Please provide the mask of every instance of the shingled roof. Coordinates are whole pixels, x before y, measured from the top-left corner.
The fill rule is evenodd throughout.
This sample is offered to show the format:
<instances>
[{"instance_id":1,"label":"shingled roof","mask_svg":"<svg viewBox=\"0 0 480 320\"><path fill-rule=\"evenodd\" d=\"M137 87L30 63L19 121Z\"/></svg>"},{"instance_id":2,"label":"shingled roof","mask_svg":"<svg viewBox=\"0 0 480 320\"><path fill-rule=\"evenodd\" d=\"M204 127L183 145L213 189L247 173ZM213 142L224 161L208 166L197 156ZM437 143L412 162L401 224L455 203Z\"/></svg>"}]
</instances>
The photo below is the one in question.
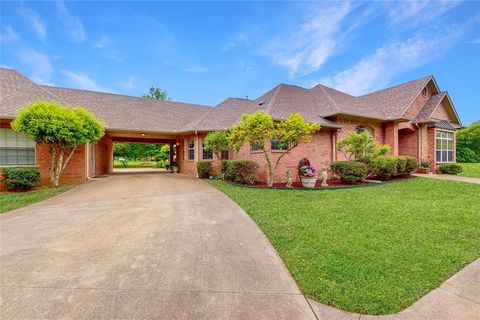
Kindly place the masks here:
<instances>
[{"instance_id":1,"label":"shingled roof","mask_svg":"<svg viewBox=\"0 0 480 320\"><path fill-rule=\"evenodd\" d=\"M325 127L337 128L341 125L327 118L342 114L376 119L382 121L398 119L413 120L405 118L404 113L425 86L431 81L435 84L432 76L425 77L358 97L353 96L322 85L317 85L309 89L292 85L280 84L255 100L228 98L215 107L169 101L161 101L137 97L83 90L62 88L35 84L15 70L0 68L1 93L0 100L0 118L14 118L20 108L36 100L58 101L70 105L80 105L89 109L104 122L107 129L139 130L161 132L177 132L208 131L227 128L238 121L242 114L264 110L277 120L285 119L292 113L299 111L308 122L316 122ZM435 109L442 98L441 94L434 94L415 119L416 121Z\"/></svg>"}]
</instances>

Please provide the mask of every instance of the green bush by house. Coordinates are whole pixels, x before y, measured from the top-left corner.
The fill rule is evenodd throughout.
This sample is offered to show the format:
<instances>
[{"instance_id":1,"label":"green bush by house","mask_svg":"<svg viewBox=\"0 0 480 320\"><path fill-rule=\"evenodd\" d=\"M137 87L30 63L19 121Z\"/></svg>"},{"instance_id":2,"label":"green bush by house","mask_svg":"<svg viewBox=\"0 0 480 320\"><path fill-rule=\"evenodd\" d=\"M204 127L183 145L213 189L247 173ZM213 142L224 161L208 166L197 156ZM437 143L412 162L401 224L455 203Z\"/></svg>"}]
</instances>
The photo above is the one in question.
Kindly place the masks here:
<instances>
[{"instance_id":1,"label":"green bush by house","mask_svg":"<svg viewBox=\"0 0 480 320\"><path fill-rule=\"evenodd\" d=\"M209 161L198 161L197 164L197 171L200 178L207 178L209 177L211 172L212 172L212 163Z\"/></svg>"},{"instance_id":2,"label":"green bush by house","mask_svg":"<svg viewBox=\"0 0 480 320\"><path fill-rule=\"evenodd\" d=\"M333 162L330 166L335 175L337 175L343 182L348 183L353 183L361 181L365 179L368 174L368 168L366 164L362 162L356 161L338 161L337 162Z\"/></svg>"},{"instance_id":3,"label":"green bush by house","mask_svg":"<svg viewBox=\"0 0 480 320\"><path fill-rule=\"evenodd\" d=\"M418 167L419 164L418 163L417 159L413 157L407 157L409 156L405 157L407 162L406 163L405 175L406 174L408 175L413 173Z\"/></svg>"},{"instance_id":4,"label":"green bush by house","mask_svg":"<svg viewBox=\"0 0 480 320\"><path fill-rule=\"evenodd\" d=\"M4 168L4 174L5 178L1 181L4 183L8 190L17 191L26 191L31 189L39 184L41 178L39 169L35 167L16 167L12 168Z\"/></svg>"},{"instance_id":5,"label":"green bush by house","mask_svg":"<svg viewBox=\"0 0 480 320\"><path fill-rule=\"evenodd\" d=\"M373 167L377 176L380 178L385 179L390 179L398 174L398 157L390 156L381 156L376 158L373 162Z\"/></svg>"},{"instance_id":6,"label":"green bush by house","mask_svg":"<svg viewBox=\"0 0 480 320\"><path fill-rule=\"evenodd\" d=\"M441 165L439 169L441 173L446 174L457 175L455 174L461 173L463 169L462 166L456 163L447 163L449 164L445 164Z\"/></svg>"},{"instance_id":7,"label":"green bush by house","mask_svg":"<svg viewBox=\"0 0 480 320\"><path fill-rule=\"evenodd\" d=\"M257 174L256 173L258 168L258 164L254 161L246 160L227 160L222 162L222 169L225 168L225 173L224 175L225 179L229 180L243 184L253 184L257 178Z\"/></svg>"}]
</instances>

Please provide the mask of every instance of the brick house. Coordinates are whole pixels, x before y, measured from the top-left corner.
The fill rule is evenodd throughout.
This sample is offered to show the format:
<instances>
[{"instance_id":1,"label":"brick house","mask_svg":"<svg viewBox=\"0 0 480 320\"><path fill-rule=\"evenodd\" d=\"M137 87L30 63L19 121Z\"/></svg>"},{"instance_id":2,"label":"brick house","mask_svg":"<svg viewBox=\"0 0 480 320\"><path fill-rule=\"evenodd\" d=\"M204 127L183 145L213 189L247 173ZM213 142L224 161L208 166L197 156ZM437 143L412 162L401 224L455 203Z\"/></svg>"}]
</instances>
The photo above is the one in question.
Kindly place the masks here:
<instances>
[{"instance_id":1,"label":"brick house","mask_svg":"<svg viewBox=\"0 0 480 320\"><path fill-rule=\"evenodd\" d=\"M433 76L426 77L361 96L355 97L322 85L308 89L292 85L280 84L255 100L229 98L214 107L169 101L163 101L106 93L49 86L36 84L13 69L0 68L0 167L9 166L34 165L40 168L44 184L49 178L49 154L45 146L32 143L26 136L13 132L10 128L10 123L21 108L37 100L54 101L73 106L80 105L91 111L105 123L105 135L99 142L78 148L61 179L61 183L81 183L92 177L111 173L113 169L113 142L156 143L170 144L172 161L174 156L182 173L196 175L196 161L205 160L214 161L214 167L218 167L219 161L203 148L203 139L209 131L225 129L238 121L243 113L252 113L262 109L278 120L285 119L291 112L300 112L307 121L320 123L321 127L310 143L300 145L284 157L277 172L277 181L284 180L288 168L295 169L300 159L304 156L319 167L326 167L333 161L346 159L345 155L335 149L336 142L359 128L368 129L379 143L391 145L390 154L414 156L419 160L428 160L435 171L440 163L455 162L455 131L462 126L459 117L447 92L441 92ZM262 180L266 178L266 167L262 152L253 146L244 145L240 152L224 154L231 159L248 159L257 161L260 166L259 175ZM273 141L266 144L267 151L272 153L273 157L283 152Z\"/></svg>"}]
</instances>

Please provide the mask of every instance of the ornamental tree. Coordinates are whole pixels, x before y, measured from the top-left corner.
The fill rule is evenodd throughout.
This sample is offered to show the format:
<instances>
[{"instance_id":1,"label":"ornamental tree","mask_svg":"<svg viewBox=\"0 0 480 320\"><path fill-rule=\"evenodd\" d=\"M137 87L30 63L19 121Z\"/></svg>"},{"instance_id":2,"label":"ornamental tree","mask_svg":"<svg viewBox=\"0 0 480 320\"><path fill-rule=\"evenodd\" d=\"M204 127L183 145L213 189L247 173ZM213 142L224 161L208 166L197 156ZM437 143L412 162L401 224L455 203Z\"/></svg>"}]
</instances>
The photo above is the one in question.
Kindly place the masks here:
<instances>
[{"instance_id":1,"label":"ornamental tree","mask_svg":"<svg viewBox=\"0 0 480 320\"><path fill-rule=\"evenodd\" d=\"M273 186L276 169L282 158L301 143L306 143L310 142L312 135L320 129L320 125L316 123L309 123L305 121L300 113L292 113L286 120L278 121L274 121L271 116L263 111L259 111L253 114L243 114L239 123L233 126L229 133L230 146L237 152L246 141L251 145L257 145L261 147L267 164L267 182L269 187ZM265 149L265 142L273 139L274 138L278 141L279 146L287 148L278 157L273 164L271 158L271 154Z\"/></svg>"},{"instance_id":2,"label":"ornamental tree","mask_svg":"<svg viewBox=\"0 0 480 320\"><path fill-rule=\"evenodd\" d=\"M371 136L368 132L364 131L358 133L354 132L350 134L345 138L337 142L337 146L338 150L344 153L348 156L350 160L354 159L363 161L368 163L378 156L386 154L389 150L389 145L384 145L378 146L375 138Z\"/></svg>"},{"instance_id":3,"label":"ornamental tree","mask_svg":"<svg viewBox=\"0 0 480 320\"><path fill-rule=\"evenodd\" d=\"M217 156L220 161L221 159L221 153L225 151L229 151L230 149L230 145L228 137L228 132L226 131L213 131L208 133L204 140L205 148L208 151L210 151Z\"/></svg>"},{"instance_id":4,"label":"ornamental tree","mask_svg":"<svg viewBox=\"0 0 480 320\"><path fill-rule=\"evenodd\" d=\"M94 142L100 139L104 134L104 128L102 122L96 118L92 113L81 107L70 108L69 106L63 106L57 102L37 101L22 109L15 120L11 124L13 131L22 132L31 136L37 144L44 143L48 145L51 159L50 172L51 184L55 187L59 185L59 180L60 176L64 171L74 153L75 149L81 145Z\"/></svg>"}]
</instances>

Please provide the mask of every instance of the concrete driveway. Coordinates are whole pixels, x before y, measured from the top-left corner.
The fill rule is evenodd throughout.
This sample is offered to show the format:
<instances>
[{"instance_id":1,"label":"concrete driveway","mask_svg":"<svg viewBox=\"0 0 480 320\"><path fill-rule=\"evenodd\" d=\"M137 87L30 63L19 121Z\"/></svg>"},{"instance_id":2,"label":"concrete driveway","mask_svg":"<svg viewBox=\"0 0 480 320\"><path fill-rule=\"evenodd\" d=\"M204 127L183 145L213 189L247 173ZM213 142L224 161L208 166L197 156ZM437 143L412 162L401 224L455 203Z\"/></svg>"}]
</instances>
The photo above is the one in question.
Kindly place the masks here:
<instances>
[{"instance_id":1,"label":"concrete driveway","mask_svg":"<svg viewBox=\"0 0 480 320\"><path fill-rule=\"evenodd\" d=\"M37 204L1 215L1 284L0 319L56 319L60 318L83 319L103 318L118 319L315 319L310 307L269 242L245 212L224 195L206 183L186 176L170 174L119 174L87 183L59 196Z\"/></svg>"}]
</instances>

